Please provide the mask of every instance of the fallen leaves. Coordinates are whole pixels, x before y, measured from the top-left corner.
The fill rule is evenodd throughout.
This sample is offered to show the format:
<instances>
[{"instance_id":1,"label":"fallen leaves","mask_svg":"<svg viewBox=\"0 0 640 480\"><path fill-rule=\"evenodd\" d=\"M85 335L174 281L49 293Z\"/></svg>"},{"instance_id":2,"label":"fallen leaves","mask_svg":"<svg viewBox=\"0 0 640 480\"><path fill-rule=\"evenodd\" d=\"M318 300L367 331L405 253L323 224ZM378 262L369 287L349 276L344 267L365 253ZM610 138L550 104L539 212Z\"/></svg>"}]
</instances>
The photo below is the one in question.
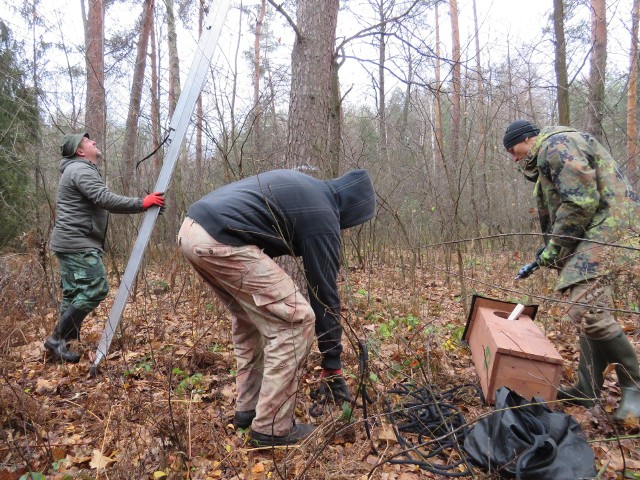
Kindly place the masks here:
<instances>
[{"instance_id":1,"label":"fallen leaves","mask_svg":"<svg viewBox=\"0 0 640 480\"><path fill-rule=\"evenodd\" d=\"M298 422L315 422L323 431L317 452L314 445L293 449L259 450L248 447L246 434L228 426L235 407L235 368L228 313L190 271L183 271L186 287L151 297L142 287L128 305L121 332L95 380L87 378L89 352L93 352L113 300L114 290L83 328L83 360L76 365L42 362L43 322L51 326L57 315L53 310L16 327L25 333L25 340L0 359L5 377L0 378L0 457L3 461L0 480L17 478L22 455L27 455L48 478L55 478L53 465L72 476L92 478L186 478L217 480L271 480L286 470L290 476L303 471L309 480L367 479L374 468L376 480L410 480L436 477L411 465L392 465L383 461L401 449L390 425L384 423L383 399L395 382L424 381L424 376L443 387L478 381L467 349L461 346L456 335L466 320L456 285L448 285L428 269L416 271L416 285L407 285L402 270L379 265L374 276L356 269L349 271L349 282L343 282L343 314L346 321L369 347L368 393L373 402L367 406L371 440L366 435L361 404L354 407L353 425L336 424L334 433L330 428L342 412L340 406L327 406L324 416L312 421L307 414L310 404L309 391L317 385L319 354L314 350L304 370L296 408ZM596 409L569 406L566 410L579 421L589 439L611 438L615 433L604 414ZM605 465L609 476L622 466L622 453L595 441L594 448L600 467ZM555 328L550 335L570 367L577 360L575 337ZM345 341L344 365L351 390L357 385L358 356L351 343ZM633 437L622 443L627 469L640 469L639 440ZM613 411L620 393L609 378L602 396L606 410ZM459 406L469 422L489 409L470 403ZM625 432L637 432L638 423L627 423ZM479 277L484 270L477 268L474 274ZM171 374L177 367L184 375ZM485 292L498 299L500 293ZM372 454L372 443L380 454ZM197 376L198 382L184 382Z\"/></svg>"}]
</instances>

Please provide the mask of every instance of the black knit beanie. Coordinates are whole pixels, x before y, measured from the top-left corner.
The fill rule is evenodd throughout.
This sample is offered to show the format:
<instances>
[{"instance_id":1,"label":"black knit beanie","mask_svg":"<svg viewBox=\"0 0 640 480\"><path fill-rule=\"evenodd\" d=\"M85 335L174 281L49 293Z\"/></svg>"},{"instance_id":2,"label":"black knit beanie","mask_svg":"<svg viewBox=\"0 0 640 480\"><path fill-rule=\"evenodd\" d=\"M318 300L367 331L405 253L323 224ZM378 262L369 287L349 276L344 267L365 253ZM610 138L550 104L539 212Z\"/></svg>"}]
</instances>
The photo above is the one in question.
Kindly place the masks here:
<instances>
[{"instance_id":1,"label":"black knit beanie","mask_svg":"<svg viewBox=\"0 0 640 480\"><path fill-rule=\"evenodd\" d=\"M530 137L538 136L540 130L530 122L526 120L516 120L509 125L506 130L504 135L503 142L505 149L509 149Z\"/></svg>"}]
</instances>

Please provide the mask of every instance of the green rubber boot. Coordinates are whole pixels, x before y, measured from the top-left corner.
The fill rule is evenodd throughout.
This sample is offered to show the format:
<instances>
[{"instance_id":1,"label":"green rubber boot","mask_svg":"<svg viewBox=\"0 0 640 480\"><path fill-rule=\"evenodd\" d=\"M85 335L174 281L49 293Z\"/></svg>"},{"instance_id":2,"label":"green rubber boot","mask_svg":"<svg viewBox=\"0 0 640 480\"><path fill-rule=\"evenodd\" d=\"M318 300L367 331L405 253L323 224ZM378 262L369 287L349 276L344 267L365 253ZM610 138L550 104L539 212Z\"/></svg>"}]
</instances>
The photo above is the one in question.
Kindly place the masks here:
<instances>
[{"instance_id":1,"label":"green rubber boot","mask_svg":"<svg viewBox=\"0 0 640 480\"><path fill-rule=\"evenodd\" d=\"M606 342L606 350L607 358L609 363L616 363L616 371L618 379L618 384L621 389L621 398L617 409L614 415L614 420L620 422L624 421L628 416L640 418L640 369L637 355L635 349L630 343L624 332L620 332L617 336Z\"/></svg>"},{"instance_id":2,"label":"green rubber boot","mask_svg":"<svg viewBox=\"0 0 640 480\"><path fill-rule=\"evenodd\" d=\"M52 355L65 362L77 363L80 359L80 355L68 349L68 340L79 340L81 326L83 321L90 312L78 309L71 304L61 316L61 317L50 337L44 343L46 350Z\"/></svg>"},{"instance_id":3,"label":"green rubber boot","mask_svg":"<svg viewBox=\"0 0 640 480\"><path fill-rule=\"evenodd\" d=\"M578 370L578 382L573 386L567 389L559 389L557 399L566 401L572 404L581 405L587 408L593 407L597 398L598 398L603 385L604 379L603 373L608 363L603 346L603 342L596 341L583 336L579 336L580 356Z\"/></svg>"}]
</instances>

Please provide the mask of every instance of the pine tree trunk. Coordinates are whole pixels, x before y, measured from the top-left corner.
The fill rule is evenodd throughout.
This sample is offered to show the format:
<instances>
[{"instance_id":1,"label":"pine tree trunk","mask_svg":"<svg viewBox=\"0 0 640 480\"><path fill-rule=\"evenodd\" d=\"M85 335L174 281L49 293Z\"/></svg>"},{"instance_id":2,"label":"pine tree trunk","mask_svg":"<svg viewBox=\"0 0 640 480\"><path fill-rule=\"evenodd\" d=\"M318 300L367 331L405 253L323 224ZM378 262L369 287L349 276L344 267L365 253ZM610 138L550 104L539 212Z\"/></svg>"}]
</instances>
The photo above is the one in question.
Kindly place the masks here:
<instances>
[{"instance_id":1,"label":"pine tree trunk","mask_svg":"<svg viewBox=\"0 0 640 480\"><path fill-rule=\"evenodd\" d=\"M146 66L147 50L151 28L153 23L154 0L144 0L141 18L141 28L137 48L136 60L131 89L130 100L124 135L124 141L122 153L121 172L122 177L123 193L126 195L130 194L130 184L135 173L134 168L138 130L138 123Z\"/></svg>"},{"instance_id":2,"label":"pine tree trunk","mask_svg":"<svg viewBox=\"0 0 640 480\"><path fill-rule=\"evenodd\" d=\"M591 0L592 22L592 49L590 67L589 92L587 131L600 141L603 139L603 127L602 123L605 108L604 97L606 58L607 32L606 27L606 0Z\"/></svg>"},{"instance_id":3,"label":"pine tree trunk","mask_svg":"<svg viewBox=\"0 0 640 480\"><path fill-rule=\"evenodd\" d=\"M288 135L287 164L290 168L302 166L318 169L322 172L328 172L330 168L328 161L328 144L332 62L334 54L337 19L339 0L298 0L297 5L297 30L292 53L292 79L290 99Z\"/></svg>"},{"instance_id":4,"label":"pine tree trunk","mask_svg":"<svg viewBox=\"0 0 640 480\"><path fill-rule=\"evenodd\" d=\"M570 113L568 77L566 63L566 44L564 32L564 0L554 0L554 19L555 45L555 70L557 86L557 99L559 119L558 118L559 125L570 125Z\"/></svg>"},{"instance_id":5,"label":"pine tree trunk","mask_svg":"<svg viewBox=\"0 0 640 480\"><path fill-rule=\"evenodd\" d=\"M639 151L638 147L637 108L638 55L639 53L638 43L638 39L640 16L640 0L634 0L632 12L632 26L628 88L627 99L627 161L626 170L628 173L628 177L634 184L638 177L638 157Z\"/></svg>"},{"instance_id":6,"label":"pine tree trunk","mask_svg":"<svg viewBox=\"0 0 640 480\"><path fill-rule=\"evenodd\" d=\"M107 146L105 141L106 131L106 104L104 84L104 4L103 0L89 0L89 5L85 28L87 91L86 99L85 120L86 129L92 139L96 141L105 158Z\"/></svg>"},{"instance_id":7,"label":"pine tree trunk","mask_svg":"<svg viewBox=\"0 0 640 480\"><path fill-rule=\"evenodd\" d=\"M262 133L262 108L260 96L261 60L261 49L260 44L266 9L266 0L262 0L259 13L256 21L254 42L253 75L253 110L252 133L252 138L254 161L261 161Z\"/></svg>"}]
</instances>

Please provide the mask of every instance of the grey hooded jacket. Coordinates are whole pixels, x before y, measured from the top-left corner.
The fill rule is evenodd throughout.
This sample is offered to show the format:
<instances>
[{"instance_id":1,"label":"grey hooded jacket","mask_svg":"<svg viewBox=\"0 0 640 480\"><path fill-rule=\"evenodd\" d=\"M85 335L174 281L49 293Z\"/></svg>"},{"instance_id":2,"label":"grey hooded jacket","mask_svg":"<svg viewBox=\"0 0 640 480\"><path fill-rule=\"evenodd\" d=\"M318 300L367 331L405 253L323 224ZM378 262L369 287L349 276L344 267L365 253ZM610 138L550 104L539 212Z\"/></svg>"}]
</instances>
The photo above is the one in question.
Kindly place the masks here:
<instances>
[{"instance_id":1,"label":"grey hooded jacket","mask_svg":"<svg viewBox=\"0 0 640 480\"><path fill-rule=\"evenodd\" d=\"M112 193L106 186L96 165L79 157L62 158L59 168L62 174L60 180L56 200L56 218L50 242L50 249L55 252L79 252L91 250L96 250L103 252L108 223L109 212L116 213L137 213L143 211L141 198L123 196Z\"/></svg>"},{"instance_id":2,"label":"grey hooded jacket","mask_svg":"<svg viewBox=\"0 0 640 480\"><path fill-rule=\"evenodd\" d=\"M323 354L322 367L330 369L341 369L340 356L342 349L339 316L341 306L337 287L340 253L340 230L364 223L375 215L376 199L374 188L369 175L365 170L354 170L337 179L320 180L295 170L273 170L229 184L208 194L190 207L186 215L198 223L217 241L231 246L256 245L272 257L289 255L302 257L310 293L310 303L316 315L316 331L320 350Z\"/></svg>"}]
</instances>

